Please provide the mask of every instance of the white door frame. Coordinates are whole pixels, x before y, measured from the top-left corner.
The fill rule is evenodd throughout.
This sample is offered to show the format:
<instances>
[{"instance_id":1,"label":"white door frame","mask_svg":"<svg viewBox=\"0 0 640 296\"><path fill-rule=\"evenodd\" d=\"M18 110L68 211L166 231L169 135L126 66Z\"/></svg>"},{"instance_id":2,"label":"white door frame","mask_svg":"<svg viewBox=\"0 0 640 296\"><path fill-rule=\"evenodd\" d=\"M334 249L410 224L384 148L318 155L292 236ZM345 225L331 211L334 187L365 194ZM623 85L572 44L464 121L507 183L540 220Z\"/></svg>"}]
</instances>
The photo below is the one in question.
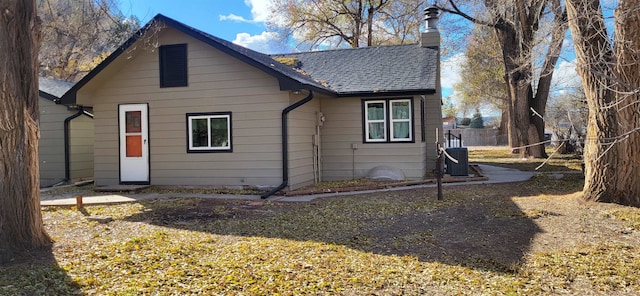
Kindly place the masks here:
<instances>
[{"instance_id":1,"label":"white door frame","mask_svg":"<svg viewBox=\"0 0 640 296\"><path fill-rule=\"evenodd\" d=\"M142 104L122 104L118 106L119 154L119 180L121 184L150 184L149 129L148 104L144 103Z\"/></svg>"}]
</instances>

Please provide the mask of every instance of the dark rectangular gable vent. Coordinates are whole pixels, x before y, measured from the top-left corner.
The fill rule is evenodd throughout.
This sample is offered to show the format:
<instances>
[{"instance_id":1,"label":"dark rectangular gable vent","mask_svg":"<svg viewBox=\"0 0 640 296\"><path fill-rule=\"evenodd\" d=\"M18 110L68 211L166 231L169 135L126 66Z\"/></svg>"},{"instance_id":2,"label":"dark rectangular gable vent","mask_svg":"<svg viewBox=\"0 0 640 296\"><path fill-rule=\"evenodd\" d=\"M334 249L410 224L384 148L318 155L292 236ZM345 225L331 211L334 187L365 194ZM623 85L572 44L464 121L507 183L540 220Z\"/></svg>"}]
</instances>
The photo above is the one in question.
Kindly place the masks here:
<instances>
[{"instance_id":1,"label":"dark rectangular gable vent","mask_svg":"<svg viewBox=\"0 0 640 296\"><path fill-rule=\"evenodd\" d=\"M174 45L168 45L160 46L159 54L160 68L160 87L173 87L188 86L188 76L187 53L187 44L176 44Z\"/></svg>"}]
</instances>

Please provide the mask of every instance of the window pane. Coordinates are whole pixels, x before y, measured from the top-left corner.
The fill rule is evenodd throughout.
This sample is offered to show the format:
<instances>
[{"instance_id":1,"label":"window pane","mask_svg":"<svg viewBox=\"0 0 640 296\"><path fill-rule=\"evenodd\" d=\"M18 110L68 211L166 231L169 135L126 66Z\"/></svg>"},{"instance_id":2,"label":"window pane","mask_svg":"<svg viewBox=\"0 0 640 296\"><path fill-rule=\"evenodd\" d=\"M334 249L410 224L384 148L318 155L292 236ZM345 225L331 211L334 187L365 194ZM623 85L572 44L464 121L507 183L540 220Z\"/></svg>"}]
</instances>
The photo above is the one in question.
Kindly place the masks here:
<instances>
[{"instance_id":1,"label":"window pane","mask_svg":"<svg viewBox=\"0 0 640 296\"><path fill-rule=\"evenodd\" d=\"M211 118L211 147L228 147L228 118Z\"/></svg>"},{"instance_id":2,"label":"window pane","mask_svg":"<svg viewBox=\"0 0 640 296\"><path fill-rule=\"evenodd\" d=\"M126 123L125 132L128 133L137 133L141 132L141 111L126 111L125 114L125 125Z\"/></svg>"},{"instance_id":3,"label":"window pane","mask_svg":"<svg viewBox=\"0 0 640 296\"><path fill-rule=\"evenodd\" d=\"M409 139L409 122L397 122L393 123L393 138L396 139Z\"/></svg>"},{"instance_id":4,"label":"window pane","mask_svg":"<svg viewBox=\"0 0 640 296\"><path fill-rule=\"evenodd\" d=\"M384 139L384 123L382 122L377 122L375 123L369 123L368 125L369 129L369 133L368 138L373 140L378 139Z\"/></svg>"},{"instance_id":5,"label":"window pane","mask_svg":"<svg viewBox=\"0 0 640 296\"><path fill-rule=\"evenodd\" d=\"M208 140L208 135L207 118L200 118L191 120L192 126L192 147L209 147Z\"/></svg>"},{"instance_id":6,"label":"window pane","mask_svg":"<svg viewBox=\"0 0 640 296\"><path fill-rule=\"evenodd\" d=\"M368 103L367 106L368 120L383 120L384 118L384 103L380 102L381 103Z\"/></svg>"},{"instance_id":7,"label":"window pane","mask_svg":"<svg viewBox=\"0 0 640 296\"><path fill-rule=\"evenodd\" d=\"M409 119L410 117L410 109L409 102L407 101L403 101L399 102L392 102L392 119Z\"/></svg>"}]
</instances>

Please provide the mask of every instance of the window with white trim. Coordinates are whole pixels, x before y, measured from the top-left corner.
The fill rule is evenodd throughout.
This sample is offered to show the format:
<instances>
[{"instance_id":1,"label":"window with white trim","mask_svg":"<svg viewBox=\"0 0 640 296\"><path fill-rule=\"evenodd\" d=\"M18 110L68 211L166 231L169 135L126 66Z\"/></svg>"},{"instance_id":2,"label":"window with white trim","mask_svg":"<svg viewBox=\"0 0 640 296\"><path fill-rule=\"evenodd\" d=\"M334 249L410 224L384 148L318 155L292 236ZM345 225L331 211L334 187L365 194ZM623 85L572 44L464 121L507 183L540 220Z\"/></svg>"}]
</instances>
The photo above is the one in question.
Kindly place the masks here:
<instances>
[{"instance_id":1,"label":"window with white trim","mask_svg":"<svg viewBox=\"0 0 640 296\"><path fill-rule=\"evenodd\" d=\"M188 148L187 152L231 152L231 112L217 112L215 113L188 113L187 118Z\"/></svg>"},{"instance_id":2,"label":"window with white trim","mask_svg":"<svg viewBox=\"0 0 640 296\"><path fill-rule=\"evenodd\" d=\"M411 99L386 99L382 100L367 100L363 101L364 133L364 142L376 143L377 142L413 142L413 108Z\"/></svg>"}]
</instances>

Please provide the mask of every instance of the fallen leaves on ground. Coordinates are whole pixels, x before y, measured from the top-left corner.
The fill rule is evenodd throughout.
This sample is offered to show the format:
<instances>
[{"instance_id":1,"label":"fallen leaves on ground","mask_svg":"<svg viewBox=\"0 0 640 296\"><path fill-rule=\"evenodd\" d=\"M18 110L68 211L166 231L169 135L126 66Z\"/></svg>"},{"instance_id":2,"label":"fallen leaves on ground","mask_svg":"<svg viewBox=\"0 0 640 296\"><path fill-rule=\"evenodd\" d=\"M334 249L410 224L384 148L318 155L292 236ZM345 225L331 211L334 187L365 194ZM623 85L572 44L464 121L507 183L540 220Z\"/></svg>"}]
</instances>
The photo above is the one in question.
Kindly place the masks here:
<instances>
[{"instance_id":1,"label":"fallen leaves on ground","mask_svg":"<svg viewBox=\"0 0 640 296\"><path fill-rule=\"evenodd\" d=\"M108 206L86 206L82 212L74 208L42 207L46 230L55 241L53 249L29 253L16 264L0 267L0 295L425 295L536 295L565 294L636 295L640 293L640 278L635 275L640 268L640 209L581 201L582 176L575 174L552 176L541 174L526 182L509 184L444 187L444 201L437 201L434 187L320 199L307 203L183 198L153 200ZM552 161L549 170L573 168L580 162L562 156ZM505 152L489 152L470 153L470 159L481 158L490 162L503 161ZM219 194L215 189L151 188L168 194L190 192ZM321 189L358 185L363 181L321 184ZM104 224L87 220L86 215L111 217L114 221ZM514 159L509 164L526 169L535 161ZM54 194L68 194L69 188ZM87 186L79 189L91 191L93 187Z\"/></svg>"},{"instance_id":2,"label":"fallen leaves on ground","mask_svg":"<svg viewBox=\"0 0 640 296\"><path fill-rule=\"evenodd\" d=\"M630 228L639 215L637 209L613 205L580 202L577 193L582 185L580 178L569 174L560 180L542 175L525 183L446 187L444 201L437 201L433 187L344 197L325 198L306 203L293 203L207 199L165 199L106 206L87 206L84 214L72 208L45 207L43 213L48 233L56 240L52 250L25 262L0 268L0 295L68 295L77 294L100 295L367 295L477 294L512 295L559 294L637 294L640 290L640 279L634 274L640 267L640 236L637 228ZM85 215L113 217L114 221L104 224L86 220Z\"/></svg>"}]
</instances>

